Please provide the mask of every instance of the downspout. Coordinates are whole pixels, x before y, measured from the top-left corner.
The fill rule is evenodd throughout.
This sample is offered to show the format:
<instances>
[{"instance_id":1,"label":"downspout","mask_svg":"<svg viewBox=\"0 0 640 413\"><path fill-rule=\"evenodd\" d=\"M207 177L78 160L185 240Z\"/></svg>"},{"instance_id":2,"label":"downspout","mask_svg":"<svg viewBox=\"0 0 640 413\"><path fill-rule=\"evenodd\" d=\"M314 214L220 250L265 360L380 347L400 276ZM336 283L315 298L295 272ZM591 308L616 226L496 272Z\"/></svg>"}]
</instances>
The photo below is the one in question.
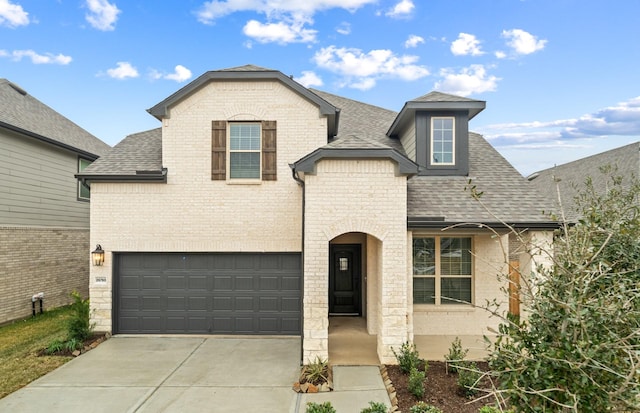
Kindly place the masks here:
<instances>
[{"instance_id":1,"label":"downspout","mask_svg":"<svg viewBox=\"0 0 640 413\"><path fill-rule=\"evenodd\" d=\"M304 365L304 293L304 268L305 256L304 252L305 232L305 182L299 176L295 168L295 164L291 164L289 165L292 170L292 178L302 187L302 210L301 241L301 255L302 260L301 264L302 268L301 287L301 306L300 310L301 316L301 336L300 359L300 365Z\"/></svg>"}]
</instances>

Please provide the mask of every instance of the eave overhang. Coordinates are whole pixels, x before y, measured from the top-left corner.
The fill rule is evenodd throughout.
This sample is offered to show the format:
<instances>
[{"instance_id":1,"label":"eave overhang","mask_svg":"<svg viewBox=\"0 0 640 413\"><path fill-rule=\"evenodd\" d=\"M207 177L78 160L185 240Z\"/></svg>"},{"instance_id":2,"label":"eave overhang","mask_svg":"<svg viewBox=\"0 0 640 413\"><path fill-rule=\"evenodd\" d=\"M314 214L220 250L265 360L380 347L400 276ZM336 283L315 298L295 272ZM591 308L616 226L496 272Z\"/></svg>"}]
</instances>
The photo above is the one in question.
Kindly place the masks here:
<instances>
[{"instance_id":1,"label":"eave overhang","mask_svg":"<svg viewBox=\"0 0 640 413\"><path fill-rule=\"evenodd\" d=\"M164 168L159 171L138 171L134 174L94 174L75 174L75 177L84 183L98 182L107 183L167 183L167 169Z\"/></svg>"},{"instance_id":2,"label":"eave overhang","mask_svg":"<svg viewBox=\"0 0 640 413\"><path fill-rule=\"evenodd\" d=\"M436 217L407 217L407 227L409 230L424 229L432 229L436 230L449 229L490 229L503 230L512 228L520 230L543 230L548 231L560 228L562 224L556 221L524 222L493 222L489 221L483 222L458 222L446 221L442 218Z\"/></svg>"},{"instance_id":3,"label":"eave overhang","mask_svg":"<svg viewBox=\"0 0 640 413\"><path fill-rule=\"evenodd\" d=\"M29 137L43 142L52 145L75 153L91 161L95 161L99 156L99 155L82 150L70 145L68 145L52 139L29 131L0 121L0 127Z\"/></svg>"},{"instance_id":4,"label":"eave overhang","mask_svg":"<svg viewBox=\"0 0 640 413\"><path fill-rule=\"evenodd\" d=\"M319 148L296 162L290 165L294 171L309 174L315 174L316 165L320 160L325 159L389 159L397 164L397 174L411 176L418 173L418 165L395 150L390 148L349 149L345 148Z\"/></svg>"},{"instance_id":5,"label":"eave overhang","mask_svg":"<svg viewBox=\"0 0 640 413\"><path fill-rule=\"evenodd\" d=\"M397 116L387 132L387 136L391 137L396 136L405 128L407 124L413 120L417 111L443 112L462 111L467 111L469 121L486 108L486 102L482 101L436 102L410 101L405 103L402 109Z\"/></svg>"},{"instance_id":6,"label":"eave overhang","mask_svg":"<svg viewBox=\"0 0 640 413\"><path fill-rule=\"evenodd\" d=\"M239 70L241 71L225 70L220 71L208 71L164 100L147 110L148 112L159 120L167 117L169 107L191 94L209 82L214 81L255 81L276 80L281 82L308 100L318 106L321 115L326 115L328 118L328 136L331 138L337 134L339 117L339 109L286 75L279 71L271 70L251 71Z\"/></svg>"}]
</instances>

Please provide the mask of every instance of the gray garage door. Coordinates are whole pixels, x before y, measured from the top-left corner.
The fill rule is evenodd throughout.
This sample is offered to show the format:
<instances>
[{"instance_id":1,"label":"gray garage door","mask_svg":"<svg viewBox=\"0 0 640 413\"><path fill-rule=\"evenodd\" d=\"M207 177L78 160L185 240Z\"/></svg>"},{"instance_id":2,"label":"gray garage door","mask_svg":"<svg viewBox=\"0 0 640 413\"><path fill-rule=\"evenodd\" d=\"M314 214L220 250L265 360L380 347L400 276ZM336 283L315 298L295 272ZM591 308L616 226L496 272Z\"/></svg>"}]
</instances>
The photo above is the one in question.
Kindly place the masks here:
<instances>
[{"instance_id":1,"label":"gray garage door","mask_svg":"<svg viewBox=\"0 0 640 413\"><path fill-rule=\"evenodd\" d=\"M300 335L301 328L301 255L297 253L119 253L115 255L114 294L114 331L118 333L135 334L227 334Z\"/></svg>"}]
</instances>

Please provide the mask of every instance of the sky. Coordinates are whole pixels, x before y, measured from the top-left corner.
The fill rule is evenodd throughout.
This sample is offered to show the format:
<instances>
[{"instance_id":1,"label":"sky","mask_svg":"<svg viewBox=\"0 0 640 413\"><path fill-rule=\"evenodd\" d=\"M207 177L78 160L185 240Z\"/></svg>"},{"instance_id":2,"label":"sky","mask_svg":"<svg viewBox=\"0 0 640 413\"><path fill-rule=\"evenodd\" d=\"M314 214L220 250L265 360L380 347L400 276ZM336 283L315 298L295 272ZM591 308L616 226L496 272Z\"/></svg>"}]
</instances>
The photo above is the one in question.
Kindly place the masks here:
<instances>
[{"instance_id":1,"label":"sky","mask_svg":"<svg viewBox=\"0 0 640 413\"><path fill-rule=\"evenodd\" d=\"M0 76L20 85L26 91L113 147L127 135L160 126L160 122L145 111L208 71L251 64L280 71L304 85L399 112L404 103L434 90L486 101L486 109L470 122L470 130L480 133L524 175L640 140L640 0L161 0L0 0Z\"/></svg>"}]
</instances>

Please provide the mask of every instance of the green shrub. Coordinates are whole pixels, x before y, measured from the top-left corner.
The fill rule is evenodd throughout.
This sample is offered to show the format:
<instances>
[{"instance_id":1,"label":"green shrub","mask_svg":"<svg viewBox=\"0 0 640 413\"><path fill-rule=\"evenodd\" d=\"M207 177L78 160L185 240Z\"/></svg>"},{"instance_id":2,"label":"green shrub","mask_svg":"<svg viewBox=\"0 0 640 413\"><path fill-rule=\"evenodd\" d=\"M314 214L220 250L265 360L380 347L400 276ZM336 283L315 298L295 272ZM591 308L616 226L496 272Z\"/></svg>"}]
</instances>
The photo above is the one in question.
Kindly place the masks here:
<instances>
[{"instance_id":1,"label":"green shrub","mask_svg":"<svg viewBox=\"0 0 640 413\"><path fill-rule=\"evenodd\" d=\"M83 342L91 336L93 327L90 323L90 308L89 299L83 299L78 292L75 291L70 294L74 301L71 305L72 314L68 321L67 327L68 333L68 340L76 340L80 342Z\"/></svg>"},{"instance_id":2,"label":"green shrub","mask_svg":"<svg viewBox=\"0 0 640 413\"><path fill-rule=\"evenodd\" d=\"M425 375L426 375L424 371L420 371L414 367L410 369L408 384L408 389L417 399L421 399L424 395L424 390L425 392L424 385Z\"/></svg>"},{"instance_id":3,"label":"green shrub","mask_svg":"<svg viewBox=\"0 0 640 413\"><path fill-rule=\"evenodd\" d=\"M383 403L370 401L369 403L369 407L363 408L360 413L387 413L388 411L387 406Z\"/></svg>"},{"instance_id":4,"label":"green shrub","mask_svg":"<svg viewBox=\"0 0 640 413\"><path fill-rule=\"evenodd\" d=\"M319 357L316 357L315 361L304 366L302 373L302 377L306 382L316 384L320 384L326 382L328 379L328 364L327 360L324 360Z\"/></svg>"},{"instance_id":5,"label":"green shrub","mask_svg":"<svg viewBox=\"0 0 640 413\"><path fill-rule=\"evenodd\" d=\"M325 402L321 404L316 403L312 402L308 402L307 404L306 413L336 413L336 410L335 410L330 402Z\"/></svg>"},{"instance_id":6,"label":"green shrub","mask_svg":"<svg viewBox=\"0 0 640 413\"><path fill-rule=\"evenodd\" d=\"M473 362L463 362L458 364L458 384L459 388L463 394L469 397L476 395L478 393L477 384L483 374L478 370L477 365Z\"/></svg>"},{"instance_id":7,"label":"green shrub","mask_svg":"<svg viewBox=\"0 0 640 413\"><path fill-rule=\"evenodd\" d=\"M417 350L415 344L411 343L407 342L403 343L398 353L392 346L392 351L398 362L401 371L405 374L409 374L412 368L418 368L422 360L420 358Z\"/></svg>"},{"instance_id":8,"label":"green shrub","mask_svg":"<svg viewBox=\"0 0 640 413\"><path fill-rule=\"evenodd\" d=\"M60 352L65 348L65 344L62 340L56 339L49 344L45 351L48 354L52 354Z\"/></svg>"},{"instance_id":9,"label":"green shrub","mask_svg":"<svg viewBox=\"0 0 640 413\"><path fill-rule=\"evenodd\" d=\"M83 346L83 342L78 340L74 338L71 338L64 343L64 348L67 350L72 352L76 350L81 348Z\"/></svg>"},{"instance_id":10,"label":"green shrub","mask_svg":"<svg viewBox=\"0 0 640 413\"><path fill-rule=\"evenodd\" d=\"M440 409L434 406L424 403L426 402L420 401L410 408L410 413L442 413L444 412Z\"/></svg>"},{"instance_id":11,"label":"green shrub","mask_svg":"<svg viewBox=\"0 0 640 413\"><path fill-rule=\"evenodd\" d=\"M453 373L458 372L457 366L462 362L468 353L468 349L463 349L460 338L456 337L452 343L449 349L449 353L445 356L447 370L451 370Z\"/></svg>"},{"instance_id":12,"label":"green shrub","mask_svg":"<svg viewBox=\"0 0 640 413\"><path fill-rule=\"evenodd\" d=\"M514 413L512 409L506 410L502 410L497 407L491 406L484 406L479 409L478 413Z\"/></svg>"}]
</instances>

